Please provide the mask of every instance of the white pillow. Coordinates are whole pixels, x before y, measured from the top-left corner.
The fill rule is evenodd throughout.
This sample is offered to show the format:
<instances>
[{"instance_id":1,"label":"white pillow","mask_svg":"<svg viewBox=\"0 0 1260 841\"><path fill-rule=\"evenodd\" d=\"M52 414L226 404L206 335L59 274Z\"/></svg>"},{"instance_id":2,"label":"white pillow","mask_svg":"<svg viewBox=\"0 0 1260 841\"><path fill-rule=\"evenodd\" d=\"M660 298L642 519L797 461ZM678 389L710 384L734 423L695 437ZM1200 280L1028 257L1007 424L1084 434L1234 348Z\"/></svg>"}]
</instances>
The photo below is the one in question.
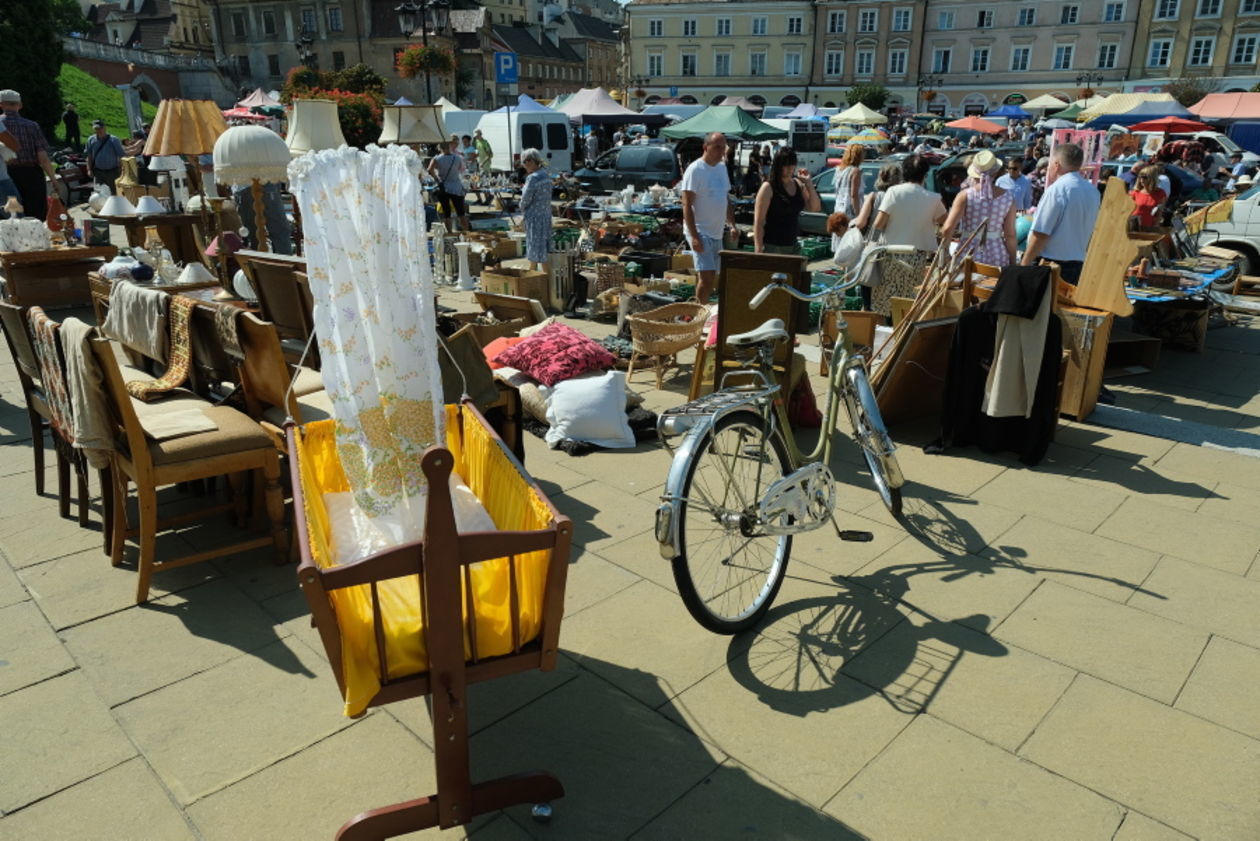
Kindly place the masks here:
<instances>
[{"instance_id":1,"label":"white pillow","mask_svg":"<svg viewBox=\"0 0 1260 841\"><path fill-rule=\"evenodd\" d=\"M636 442L625 413L626 391L624 372L611 370L604 372L594 372L562 381L551 387L539 386L547 401L547 422L551 425L544 439L553 449L564 439L584 441L608 448L633 448Z\"/></svg>"}]
</instances>

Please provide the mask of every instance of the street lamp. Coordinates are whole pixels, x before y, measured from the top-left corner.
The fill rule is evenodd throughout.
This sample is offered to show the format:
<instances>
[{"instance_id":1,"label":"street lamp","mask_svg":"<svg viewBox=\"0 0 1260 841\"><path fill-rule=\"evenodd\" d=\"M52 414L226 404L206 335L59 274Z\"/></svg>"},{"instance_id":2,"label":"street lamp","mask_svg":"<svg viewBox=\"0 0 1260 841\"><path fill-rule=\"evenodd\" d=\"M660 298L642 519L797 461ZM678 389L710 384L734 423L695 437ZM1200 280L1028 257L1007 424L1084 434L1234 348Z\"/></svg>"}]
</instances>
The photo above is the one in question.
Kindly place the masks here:
<instances>
[{"instance_id":1,"label":"street lamp","mask_svg":"<svg viewBox=\"0 0 1260 841\"><path fill-rule=\"evenodd\" d=\"M297 51L300 62L307 67L313 69L317 62L317 55L312 48L313 40L312 36L308 32L304 32L295 43L295 47Z\"/></svg>"},{"instance_id":2,"label":"street lamp","mask_svg":"<svg viewBox=\"0 0 1260 841\"><path fill-rule=\"evenodd\" d=\"M398 15L399 25L404 37L410 39L417 29L421 30L422 45L427 47L427 12L431 9L433 13L435 30L439 32L446 28L450 9L450 0L406 0L394 9ZM429 104L433 102L430 71L426 68L425 72L426 90Z\"/></svg>"},{"instance_id":3,"label":"street lamp","mask_svg":"<svg viewBox=\"0 0 1260 841\"><path fill-rule=\"evenodd\" d=\"M1087 99L1094 94L1092 87L1093 85L1104 81L1104 76L1101 72L1087 71L1080 74L1076 77L1076 83L1081 89L1081 94L1083 99Z\"/></svg>"},{"instance_id":4,"label":"street lamp","mask_svg":"<svg viewBox=\"0 0 1260 841\"><path fill-rule=\"evenodd\" d=\"M916 82L919 100L925 100L928 105L934 98L939 87L943 85L944 81L943 77L939 75L927 74L920 74Z\"/></svg>"}]
</instances>

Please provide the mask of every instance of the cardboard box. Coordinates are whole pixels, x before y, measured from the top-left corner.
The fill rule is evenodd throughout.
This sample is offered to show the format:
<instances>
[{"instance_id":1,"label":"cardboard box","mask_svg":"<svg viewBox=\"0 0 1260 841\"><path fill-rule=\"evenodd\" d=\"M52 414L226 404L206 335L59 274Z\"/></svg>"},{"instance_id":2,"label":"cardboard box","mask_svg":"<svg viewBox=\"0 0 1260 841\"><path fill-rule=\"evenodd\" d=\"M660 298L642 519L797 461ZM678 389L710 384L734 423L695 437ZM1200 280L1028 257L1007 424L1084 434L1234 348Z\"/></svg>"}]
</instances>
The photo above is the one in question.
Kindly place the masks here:
<instances>
[{"instance_id":1,"label":"cardboard box","mask_svg":"<svg viewBox=\"0 0 1260 841\"><path fill-rule=\"evenodd\" d=\"M484 253L488 256L494 258L495 262L507 259L513 259L521 256L520 241L492 233L486 233L470 232L468 236L469 241L478 244L486 249Z\"/></svg>"},{"instance_id":2,"label":"cardboard box","mask_svg":"<svg viewBox=\"0 0 1260 841\"><path fill-rule=\"evenodd\" d=\"M694 271L694 257L689 253L687 254L675 254L670 256L670 269L676 271Z\"/></svg>"},{"instance_id":3,"label":"cardboard box","mask_svg":"<svg viewBox=\"0 0 1260 841\"><path fill-rule=\"evenodd\" d=\"M549 297L548 283L549 277L547 272L512 268L496 267L495 269L482 271L481 282L483 290L490 293L527 298L539 301L547 301Z\"/></svg>"},{"instance_id":4,"label":"cardboard box","mask_svg":"<svg viewBox=\"0 0 1260 841\"><path fill-rule=\"evenodd\" d=\"M544 317L541 307L536 301L521 297L481 292L476 292L474 298L481 308L482 313L456 313L451 317L467 326L482 347L498 338L518 335L520 329L539 323ZM477 324L477 320L486 312L499 321L494 324Z\"/></svg>"},{"instance_id":5,"label":"cardboard box","mask_svg":"<svg viewBox=\"0 0 1260 841\"><path fill-rule=\"evenodd\" d=\"M691 267L684 270L669 270L664 273L664 277L667 281L672 280L687 284L695 285L698 281L698 275Z\"/></svg>"}]
</instances>

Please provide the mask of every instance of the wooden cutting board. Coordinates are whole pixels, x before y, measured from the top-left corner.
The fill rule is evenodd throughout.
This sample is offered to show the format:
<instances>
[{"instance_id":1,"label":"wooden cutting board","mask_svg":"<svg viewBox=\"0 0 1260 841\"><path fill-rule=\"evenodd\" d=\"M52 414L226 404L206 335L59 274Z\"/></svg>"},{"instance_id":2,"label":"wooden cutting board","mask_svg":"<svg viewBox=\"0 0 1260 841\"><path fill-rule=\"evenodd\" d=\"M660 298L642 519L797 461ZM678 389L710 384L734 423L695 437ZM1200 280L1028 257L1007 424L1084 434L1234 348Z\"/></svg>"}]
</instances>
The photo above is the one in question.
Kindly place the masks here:
<instances>
[{"instance_id":1,"label":"wooden cutting board","mask_svg":"<svg viewBox=\"0 0 1260 841\"><path fill-rule=\"evenodd\" d=\"M1121 317L1131 315L1134 309L1125 292L1125 274L1138 255L1140 242L1128 238L1129 219L1135 208L1135 203L1129 198L1124 182L1118 178L1112 178L1107 181L1094 232L1090 241L1079 282L1074 295L1074 303L1079 306L1107 311Z\"/></svg>"}]
</instances>

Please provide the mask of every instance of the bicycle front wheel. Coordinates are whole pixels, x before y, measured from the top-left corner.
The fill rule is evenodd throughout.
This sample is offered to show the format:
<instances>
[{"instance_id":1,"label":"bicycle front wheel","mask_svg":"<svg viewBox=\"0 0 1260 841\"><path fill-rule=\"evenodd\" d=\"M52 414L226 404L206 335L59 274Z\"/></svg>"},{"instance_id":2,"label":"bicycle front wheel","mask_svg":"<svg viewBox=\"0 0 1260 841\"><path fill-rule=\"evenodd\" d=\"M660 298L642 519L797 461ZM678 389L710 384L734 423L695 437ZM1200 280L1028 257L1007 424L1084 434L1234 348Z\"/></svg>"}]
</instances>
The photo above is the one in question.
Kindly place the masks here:
<instances>
[{"instance_id":1,"label":"bicycle front wheel","mask_svg":"<svg viewBox=\"0 0 1260 841\"><path fill-rule=\"evenodd\" d=\"M886 507L895 518L901 516L903 507L901 489L904 480L875 398L863 368L857 367L847 374L850 378L850 392L846 395L856 438L861 447L877 491Z\"/></svg>"},{"instance_id":2,"label":"bicycle front wheel","mask_svg":"<svg viewBox=\"0 0 1260 841\"><path fill-rule=\"evenodd\" d=\"M768 487L793 469L785 443L777 432L767 435L762 417L752 412L737 412L721 418L694 450L685 473L679 510L679 553L673 562L674 575L681 596L689 612L702 626L717 633L734 634L754 626L768 610L783 580L791 548L791 535L767 535L757 508Z\"/></svg>"}]
</instances>

